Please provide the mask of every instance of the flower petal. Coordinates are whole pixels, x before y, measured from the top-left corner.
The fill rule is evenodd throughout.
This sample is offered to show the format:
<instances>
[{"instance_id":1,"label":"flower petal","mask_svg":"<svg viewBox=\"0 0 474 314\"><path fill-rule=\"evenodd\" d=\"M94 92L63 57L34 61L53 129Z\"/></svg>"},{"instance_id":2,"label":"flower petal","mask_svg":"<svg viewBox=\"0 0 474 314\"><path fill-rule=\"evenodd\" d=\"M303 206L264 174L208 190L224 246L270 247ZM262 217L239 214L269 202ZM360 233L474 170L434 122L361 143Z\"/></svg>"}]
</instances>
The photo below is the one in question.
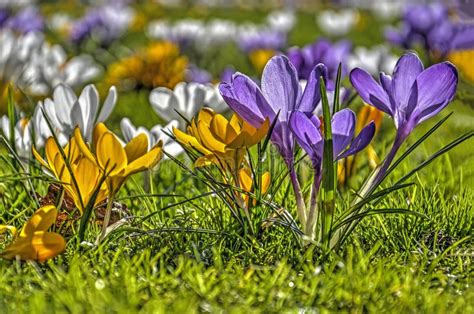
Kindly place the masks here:
<instances>
[{"instance_id":1,"label":"flower petal","mask_svg":"<svg viewBox=\"0 0 474 314\"><path fill-rule=\"evenodd\" d=\"M314 162L317 159L322 158L323 140L319 126L319 119L312 119L306 114L298 111L294 111L290 116L290 127L292 131L295 136L298 143L306 152L311 158Z\"/></svg>"},{"instance_id":2,"label":"flower petal","mask_svg":"<svg viewBox=\"0 0 474 314\"><path fill-rule=\"evenodd\" d=\"M47 231L56 220L57 210L55 206L51 205L45 206L40 208L31 216L22 229L19 235L19 237L27 238L31 238L36 231Z\"/></svg>"},{"instance_id":3,"label":"flower petal","mask_svg":"<svg viewBox=\"0 0 474 314\"><path fill-rule=\"evenodd\" d=\"M341 154L338 156L336 160L338 160L357 153L362 150L369 145L375 133L376 127L375 128L375 123L372 121L365 127L362 130L352 142L349 148Z\"/></svg>"},{"instance_id":4,"label":"flower petal","mask_svg":"<svg viewBox=\"0 0 474 314\"><path fill-rule=\"evenodd\" d=\"M259 87L248 77L242 74L238 73L233 76L231 83L224 82L219 85L219 90L222 96L231 109L248 122L257 127L261 125L266 117L272 119L275 117L275 113L268 103Z\"/></svg>"},{"instance_id":5,"label":"flower petal","mask_svg":"<svg viewBox=\"0 0 474 314\"><path fill-rule=\"evenodd\" d=\"M386 92L374 79L369 73L364 70L359 68L356 68L351 71L350 76L350 80L352 84L364 102L365 102L392 116L395 114L391 108L389 97Z\"/></svg>"},{"instance_id":6,"label":"flower petal","mask_svg":"<svg viewBox=\"0 0 474 314\"><path fill-rule=\"evenodd\" d=\"M301 87L299 83L297 72L292 63L284 56L277 56L270 59L270 60L265 67L262 76L262 93L268 101L274 112L280 112L279 117L279 121L286 121L288 118L288 113L294 110L299 103L301 98Z\"/></svg>"},{"instance_id":7,"label":"flower petal","mask_svg":"<svg viewBox=\"0 0 474 314\"><path fill-rule=\"evenodd\" d=\"M351 141L353 137L355 128L355 113L351 110L346 108L335 113L331 120L333 143L333 153L334 159L344 150Z\"/></svg>"},{"instance_id":8,"label":"flower petal","mask_svg":"<svg viewBox=\"0 0 474 314\"><path fill-rule=\"evenodd\" d=\"M432 66L427 69L417 77L416 81L417 89L417 104L410 116L410 120L414 121L417 124L422 122L437 114L440 111L454 98L457 89L458 79L458 74L454 65L448 62L443 62Z\"/></svg>"},{"instance_id":9,"label":"flower petal","mask_svg":"<svg viewBox=\"0 0 474 314\"><path fill-rule=\"evenodd\" d=\"M394 69L392 83L393 97L397 104L397 110L402 111L406 111L403 109L407 106L411 88L417 77L424 69L423 65L421 61L417 55L413 53L406 53L399 59Z\"/></svg>"},{"instance_id":10,"label":"flower petal","mask_svg":"<svg viewBox=\"0 0 474 314\"><path fill-rule=\"evenodd\" d=\"M140 133L129 141L125 146L124 149L126 153L128 163L130 163L147 153L149 140L147 134L143 133Z\"/></svg>"},{"instance_id":11,"label":"flower petal","mask_svg":"<svg viewBox=\"0 0 474 314\"><path fill-rule=\"evenodd\" d=\"M129 164L126 170L124 175L127 176L141 171L150 169L156 165L161 159L163 155L162 148L162 143L161 141L156 145L147 153L138 158Z\"/></svg>"},{"instance_id":12,"label":"flower petal","mask_svg":"<svg viewBox=\"0 0 474 314\"><path fill-rule=\"evenodd\" d=\"M163 120L168 121L174 119L181 119L174 110L179 110L179 105L178 100L174 94L173 91L165 87L159 87L152 90L149 97L149 100L154 110Z\"/></svg>"},{"instance_id":13,"label":"flower petal","mask_svg":"<svg viewBox=\"0 0 474 314\"><path fill-rule=\"evenodd\" d=\"M324 81L327 82L327 67L322 64L318 64L311 72L307 81L300 103L296 109L299 111L306 112L310 113L314 111L316 107L319 103L321 99L320 88L320 77L323 77Z\"/></svg>"},{"instance_id":14,"label":"flower petal","mask_svg":"<svg viewBox=\"0 0 474 314\"><path fill-rule=\"evenodd\" d=\"M121 144L114 134L110 132L106 132L98 140L96 153L99 166L110 176L118 175L127 165L127 156L125 151Z\"/></svg>"},{"instance_id":15,"label":"flower petal","mask_svg":"<svg viewBox=\"0 0 474 314\"><path fill-rule=\"evenodd\" d=\"M110 87L109 92L101 108L96 122L102 122L106 120L109 117L115 106L117 101L117 91L115 86L111 86L113 87Z\"/></svg>"}]
</instances>

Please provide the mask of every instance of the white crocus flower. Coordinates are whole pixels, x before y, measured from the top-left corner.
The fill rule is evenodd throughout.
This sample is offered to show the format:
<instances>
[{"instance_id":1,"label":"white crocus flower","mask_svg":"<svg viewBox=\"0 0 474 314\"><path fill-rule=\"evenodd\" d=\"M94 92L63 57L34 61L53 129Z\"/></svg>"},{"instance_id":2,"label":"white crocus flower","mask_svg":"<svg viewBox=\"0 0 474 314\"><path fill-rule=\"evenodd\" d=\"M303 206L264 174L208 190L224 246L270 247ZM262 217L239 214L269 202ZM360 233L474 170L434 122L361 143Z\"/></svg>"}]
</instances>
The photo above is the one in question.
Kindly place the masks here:
<instances>
[{"instance_id":1,"label":"white crocus flower","mask_svg":"<svg viewBox=\"0 0 474 314\"><path fill-rule=\"evenodd\" d=\"M212 85L206 85L195 83L188 83L182 82L177 84L173 90L163 87L159 87L152 90L148 99L156 113L165 121L178 120L178 128L185 128L186 122L181 115L188 120L192 119L202 107L207 106L219 112L226 110L227 106L220 95L216 87Z\"/></svg>"},{"instance_id":2,"label":"white crocus flower","mask_svg":"<svg viewBox=\"0 0 474 314\"><path fill-rule=\"evenodd\" d=\"M45 42L43 35L36 33L29 33L25 35L17 35L7 29L0 31L0 72L1 84L7 84L11 82L27 93L34 95L47 95L54 87L60 83L65 83L73 87L79 86L96 77L101 71L90 56L78 56L68 60L65 51L61 46L57 45L52 46Z\"/></svg>"},{"instance_id":3,"label":"white crocus flower","mask_svg":"<svg viewBox=\"0 0 474 314\"><path fill-rule=\"evenodd\" d=\"M282 10L278 11L275 11L270 13L267 17L267 23L270 27L270 28L280 32L287 33L293 28L296 22L296 17L294 12L290 10Z\"/></svg>"},{"instance_id":4,"label":"white crocus flower","mask_svg":"<svg viewBox=\"0 0 474 314\"><path fill-rule=\"evenodd\" d=\"M166 126L157 125L149 130L143 126L135 127L131 121L127 118L123 118L120 123L121 131L123 135L125 142L129 142L133 138L142 133L148 137L148 151L161 140L163 143L163 150L167 153L174 157L177 156L183 152L181 145L176 142L169 136L165 133L172 134L172 128L178 126L178 120L172 120ZM166 154L163 158L167 159Z\"/></svg>"},{"instance_id":5,"label":"white crocus flower","mask_svg":"<svg viewBox=\"0 0 474 314\"><path fill-rule=\"evenodd\" d=\"M33 143L33 131L31 121L25 118L21 118L16 124L13 129L14 135L14 140L16 152L20 158L29 159L31 155L31 150ZM3 134L8 141L11 137L10 122L8 116L3 116L0 120L0 124Z\"/></svg>"},{"instance_id":6,"label":"white crocus flower","mask_svg":"<svg viewBox=\"0 0 474 314\"><path fill-rule=\"evenodd\" d=\"M356 23L358 18L358 11L351 9L345 9L340 11L326 10L320 13L317 17L317 21L320 28L327 34L334 36L340 36L344 35L351 30Z\"/></svg>"},{"instance_id":7,"label":"white crocus flower","mask_svg":"<svg viewBox=\"0 0 474 314\"><path fill-rule=\"evenodd\" d=\"M349 56L348 61L348 65L349 69L353 69L357 67L363 68L373 75L377 75L381 72L388 73L392 73L396 63L398 59L395 55L391 54L388 47L380 45L371 48L361 47L356 47L353 53Z\"/></svg>"},{"instance_id":8,"label":"white crocus flower","mask_svg":"<svg viewBox=\"0 0 474 314\"><path fill-rule=\"evenodd\" d=\"M206 44L210 45L214 45L223 44L230 41L236 36L237 28L234 22L221 19L214 19L207 23L205 27L205 35L202 39L204 40Z\"/></svg>"},{"instance_id":9,"label":"white crocus flower","mask_svg":"<svg viewBox=\"0 0 474 314\"><path fill-rule=\"evenodd\" d=\"M61 141L66 141L72 135L75 127L78 126L81 131L82 135L87 141L91 141L92 131L96 123L105 121L109 116L115 106L117 99L116 87L111 87L103 105L100 106L98 92L94 85L87 85L82 91L78 98L71 88L63 83L54 88L53 99L48 98L38 104L38 108L43 108L54 129L55 133ZM49 127L46 122L41 109L34 114L35 126L35 132L44 139L52 135Z\"/></svg>"},{"instance_id":10,"label":"white crocus flower","mask_svg":"<svg viewBox=\"0 0 474 314\"><path fill-rule=\"evenodd\" d=\"M147 34L150 38L160 40L170 40L171 38L172 28L166 21L156 20L150 22L147 28Z\"/></svg>"}]
</instances>

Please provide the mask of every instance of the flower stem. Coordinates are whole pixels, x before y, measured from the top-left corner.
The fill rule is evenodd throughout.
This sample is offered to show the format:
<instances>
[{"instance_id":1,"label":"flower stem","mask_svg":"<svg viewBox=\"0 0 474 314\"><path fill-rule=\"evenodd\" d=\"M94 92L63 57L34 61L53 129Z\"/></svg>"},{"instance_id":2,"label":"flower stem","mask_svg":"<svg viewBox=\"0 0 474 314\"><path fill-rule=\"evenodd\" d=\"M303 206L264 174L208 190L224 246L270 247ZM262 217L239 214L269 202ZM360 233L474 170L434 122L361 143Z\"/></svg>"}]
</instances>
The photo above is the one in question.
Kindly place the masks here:
<instances>
[{"instance_id":1,"label":"flower stem","mask_svg":"<svg viewBox=\"0 0 474 314\"><path fill-rule=\"evenodd\" d=\"M301 189L294 167L290 167L290 177L293 188L295 194L297 209L297 214L303 229L303 233L305 233L306 227L306 208L303 195Z\"/></svg>"},{"instance_id":2,"label":"flower stem","mask_svg":"<svg viewBox=\"0 0 474 314\"><path fill-rule=\"evenodd\" d=\"M311 192L310 199L310 204L309 211L306 224L306 235L312 239L313 239L315 235L314 233L314 229L317 223L319 216L319 210L317 202L318 196L321 180L321 173L315 174Z\"/></svg>"},{"instance_id":3,"label":"flower stem","mask_svg":"<svg viewBox=\"0 0 474 314\"><path fill-rule=\"evenodd\" d=\"M99 245L101 241L105 238L107 229L108 226L110 221L112 208L113 205L114 195L115 197L114 193L111 193L108 201L104 218L101 232L95 243L97 245Z\"/></svg>"}]
</instances>

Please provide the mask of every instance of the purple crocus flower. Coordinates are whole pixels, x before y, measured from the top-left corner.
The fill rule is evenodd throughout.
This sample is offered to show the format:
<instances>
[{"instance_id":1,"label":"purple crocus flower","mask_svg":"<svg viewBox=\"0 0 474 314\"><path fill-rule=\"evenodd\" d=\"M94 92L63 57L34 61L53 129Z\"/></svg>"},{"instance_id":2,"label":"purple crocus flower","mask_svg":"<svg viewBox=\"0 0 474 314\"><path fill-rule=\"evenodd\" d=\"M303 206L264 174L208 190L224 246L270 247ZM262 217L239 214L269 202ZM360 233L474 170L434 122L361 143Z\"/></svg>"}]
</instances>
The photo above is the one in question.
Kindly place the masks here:
<instances>
[{"instance_id":1,"label":"purple crocus flower","mask_svg":"<svg viewBox=\"0 0 474 314\"><path fill-rule=\"evenodd\" d=\"M386 158L376 181L383 179L384 174L402 143L417 125L437 114L453 100L456 92L458 80L458 73L453 64L446 62L436 64L426 69L416 54L412 53L406 53L398 60L392 76L380 73L380 83L376 82L370 74L363 69L355 68L350 75L351 83L365 102L390 115L394 120L397 132L393 146Z\"/></svg>"},{"instance_id":2,"label":"purple crocus flower","mask_svg":"<svg viewBox=\"0 0 474 314\"><path fill-rule=\"evenodd\" d=\"M332 134L333 138L333 153L334 161L353 155L364 149L371 141L375 133L375 124L373 121L363 128L356 138L353 140L356 122L356 114L351 110L346 108L339 111L334 114L331 121ZM290 126L295 136L298 143L306 152L311 159L316 172L320 174L322 164L324 140L321 130L321 123L319 118L312 114L307 114L300 112L294 112L290 118Z\"/></svg>"},{"instance_id":3,"label":"purple crocus flower","mask_svg":"<svg viewBox=\"0 0 474 314\"><path fill-rule=\"evenodd\" d=\"M203 84L211 83L212 79L212 74L207 71L196 66L197 65L191 64L188 68L186 72L186 80L189 82L193 82Z\"/></svg>"},{"instance_id":4,"label":"purple crocus flower","mask_svg":"<svg viewBox=\"0 0 474 314\"><path fill-rule=\"evenodd\" d=\"M328 88L330 90L337 76L337 70L340 62L343 66L342 71L343 75L347 74L347 70L344 66L351 50L351 42L344 40L336 43L332 43L328 40L324 39L320 39L314 43L308 45L302 48L293 47L288 50L287 55L290 60L297 70L300 78L306 80L311 72L315 65L321 63L325 64L328 70L329 82L330 82Z\"/></svg>"},{"instance_id":5,"label":"purple crocus flower","mask_svg":"<svg viewBox=\"0 0 474 314\"><path fill-rule=\"evenodd\" d=\"M30 7L26 7L20 11L14 16L8 18L5 23L5 26L21 33L35 32L39 32L43 31L44 27L44 20L38 8L33 6L28 6Z\"/></svg>"},{"instance_id":6,"label":"purple crocus flower","mask_svg":"<svg viewBox=\"0 0 474 314\"><path fill-rule=\"evenodd\" d=\"M288 125L290 114L294 111L299 111L307 113L312 113L320 100L319 77L327 78L327 68L321 64L315 66L308 78L308 83L303 91L299 83L296 69L286 56L274 56L267 64L264 69L261 80L261 89L250 77L238 72L233 75L230 82L222 82L219 87L222 96L229 106L246 121L255 127L260 127L267 117L273 122L277 117L272 135L272 140L289 166L293 165L294 139Z\"/></svg>"},{"instance_id":7,"label":"purple crocus flower","mask_svg":"<svg viewBox=\"0 0 474 314\"><path fill-rule=\"evenodd\" d=\"M254 127L260 127L266 118L270 119L274 126L271 137L271 141L278 149L284 159L289 171L290 178L295 195L298 215L304 226L306 219L306 208L303 195L299 184L294 164L294 153L295 143L294 136L289 127L289 120L292 112L312 113L321 99L319 84L320 76L327 81L327 68L322 64L315 65L308 78L308 83L303 91L299 83L297 70L286 56L275 56L268 62L263 71L261 82L261 88L247 76L238 72L234 74L230 82L222 82L219 87L222 96L231 109Z\"/></svg>"},{"instance_id":8,"label":"purple crocus flower","mask_svg":"<svg viewBox=\"0 0 474 314\"><path fill-rule=\"evenodd\" d=\"M125 32L133 18L135 12L129 7L124 5L125 1L113 1L96 8L88 10L86 14L80 19L73 23L70 38L74 43L78 43L91 36L95 36L97 40L104 44L107 44L111 41L121 36Z\"/></svg>"}]
</instances>

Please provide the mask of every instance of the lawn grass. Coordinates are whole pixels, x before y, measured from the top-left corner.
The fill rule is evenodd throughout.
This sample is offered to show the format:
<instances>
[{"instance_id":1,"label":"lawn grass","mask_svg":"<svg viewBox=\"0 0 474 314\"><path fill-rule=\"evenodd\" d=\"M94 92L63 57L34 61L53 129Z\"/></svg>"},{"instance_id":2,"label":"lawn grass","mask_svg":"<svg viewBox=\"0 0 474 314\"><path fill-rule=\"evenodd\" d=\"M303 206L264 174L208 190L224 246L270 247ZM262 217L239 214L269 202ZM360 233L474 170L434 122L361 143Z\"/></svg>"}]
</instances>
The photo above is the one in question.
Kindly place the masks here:
<instances>
[{"instance_id":1,"label":"lawn grass","mask_svg":"<svg viewBox=\"0 0 474 314\"><path fill-rule=\"evenodd\" d=\"M369 217L362 222L339 251L324 256L314 247L302 247L300 240L287 228L275 224L254 237L245 237L220 199L212 196L203 197L175 206L170 205L198 196L207 191L203 183L188 174L172 161L164 161L153 173L152 192L169 196L132 197L143 193L143 175L135 175L120 193L118 201L129 209L130 223L114 232L97 248L71 241L65 253L45 263L0 261L0 313L136 313L253 312L314 313L323 312L474 313L474 190L474 160L471 139L437 160L409 180L415 185L389 195L379 204L379 208L407 208L422 215L382 215ZM444 145L466 132L471 131L474 116L473 85L462 83L457 98L441 115L421 125L407 142L412 143L444 116L454 110L453 116L408 158L384 184L388 186ZM34 212L35 204L26 191L24 181L18 180L10 158L3 151L0 166L0 223L7 222L20 226ZM109 121L112 129L117 130L120 119L129 115L135 124L151 126L161 121L153 113L147 101L147 92L120 93L118 107ZM348 187L340 190L337 207L340 211L349 205L352 189L357 189L368 174L368 167L361 166ZM384 156L394 135L392 121L386 118L381 131L376 135L375 146L380 156ZM272 199L295 215L294 200L281 189ZM298 45L309 42L316 33L292 33L291 42ZM87 242L94 242L101 226L92 221L87 234ZM36 179L31 179L37 193L45 195L49 183ZM312 14L303 14L297 29L308 30L313 18ZM257 218L264 220L268 213L257 207ZM246 19L248 14L231 14L237 19ZM241 56L240 61L244 71L248 65ZM380 35L364 37L360 34L360 38L380 39ZM226 58L233 59L236 54L233 50ZM205 17L207 13L197 12L196 17ZM32 170L33 174L42 175L38 170ZM259 19L257 11L251 18ZM149 219L140 219L153 214Z\"/></svg>"}]
</instances>

